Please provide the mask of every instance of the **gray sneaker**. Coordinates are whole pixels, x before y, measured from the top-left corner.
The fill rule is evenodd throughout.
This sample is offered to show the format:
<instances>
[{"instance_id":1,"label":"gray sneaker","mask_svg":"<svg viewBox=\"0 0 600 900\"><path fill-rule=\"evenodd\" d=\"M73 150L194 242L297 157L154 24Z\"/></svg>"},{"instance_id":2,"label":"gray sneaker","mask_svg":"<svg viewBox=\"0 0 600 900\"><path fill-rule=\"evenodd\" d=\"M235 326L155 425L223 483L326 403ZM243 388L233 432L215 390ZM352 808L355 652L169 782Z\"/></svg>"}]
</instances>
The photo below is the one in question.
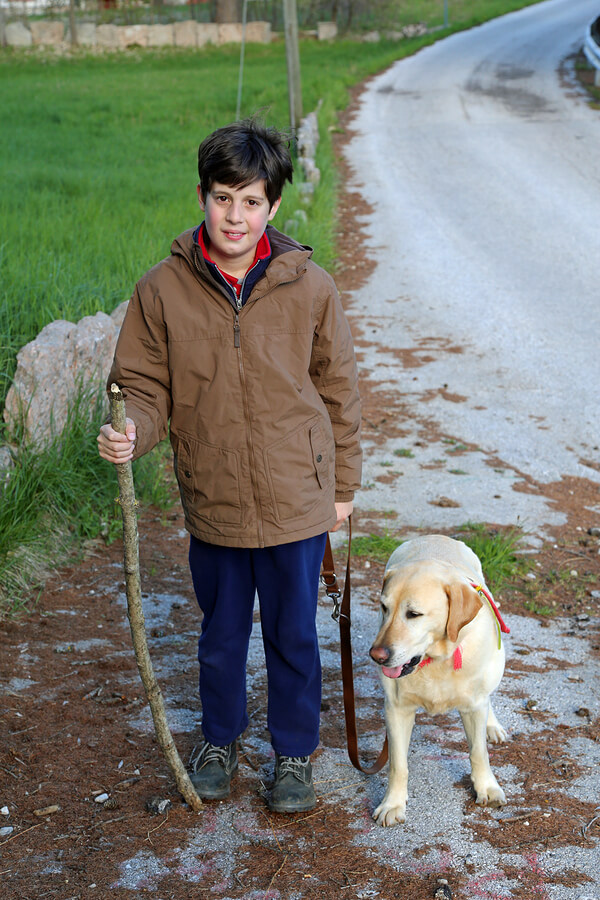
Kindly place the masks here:
<instances>
[{"instance_id":1,"label":"gray sneaker","mask_svg":"<svg viewBox=\"0 0 600 900\"><path fill-rule=\"evenodd\" d=\"M272 788L267 796L267 804L270 810L282 813L305 812L315 807L317 800L312 783L312 767L308 756L300 757L281 756L276 753L275 774L275 781Z\"/></svg>"},{"instance_id":2,"label":"gray sneaker","mask_svg":"<svg viewBox=\"0 0 600 900\"><path fill-rule=\"evenodd\" d=\"M228 745L221 747L205 742L198 748L193 749L190 759L190 779L200 797L206 799L222 799L229 796L231 777L238 767L236 743L235 741Z\"/></svg>"}]
</instances>

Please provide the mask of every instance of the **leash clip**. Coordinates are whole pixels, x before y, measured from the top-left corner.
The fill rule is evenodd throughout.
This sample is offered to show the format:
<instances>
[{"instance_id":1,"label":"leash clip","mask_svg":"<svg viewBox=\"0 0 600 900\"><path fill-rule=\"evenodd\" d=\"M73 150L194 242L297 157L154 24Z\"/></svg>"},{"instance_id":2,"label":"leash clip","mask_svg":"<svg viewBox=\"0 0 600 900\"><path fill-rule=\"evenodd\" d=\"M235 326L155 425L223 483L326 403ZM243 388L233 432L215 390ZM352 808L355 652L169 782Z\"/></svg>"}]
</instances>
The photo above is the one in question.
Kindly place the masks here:
<instances>
[{"instance_id":1,"label":"leash clip","mask_svg":"<svg viewBox=\"0 0 600 900\"><path fill-rule=\"evenodd\" d=\"M337 579L335 573L320 574L320 580L325 588L327 596L333 603L332 619L336 621L339 619L340 615L341 601L340 603L341 592L339 589Z\"/></svg>"},{"instance_id":2,"label":"leash clip","mask_svg":"<svg viewBox=\"0 0 600 900\"><path fill-rule=\"evenodd\" d=\"M340 617L340 611L341 607L340 600L340 591L328 594L333 603L333 611L331 616L334 621L338 621Z\"/></svg>"}]
</instances>

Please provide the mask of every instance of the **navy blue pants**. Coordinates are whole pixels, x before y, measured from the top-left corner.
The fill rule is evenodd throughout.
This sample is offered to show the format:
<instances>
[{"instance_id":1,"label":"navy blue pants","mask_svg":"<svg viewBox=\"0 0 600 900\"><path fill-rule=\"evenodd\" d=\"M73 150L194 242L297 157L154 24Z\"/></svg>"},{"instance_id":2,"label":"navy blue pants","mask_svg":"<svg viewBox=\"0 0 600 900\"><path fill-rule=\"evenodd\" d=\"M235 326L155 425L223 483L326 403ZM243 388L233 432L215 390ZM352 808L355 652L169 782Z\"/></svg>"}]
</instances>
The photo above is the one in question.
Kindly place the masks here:
<instances>
[{"instance_id":1,"label":"navy blue pants","mask_svg":"<svg viewBox=\"0 0 600 900\"><path fill-rule=\"evenodd\" d=\"M274 750L282 756L308 756L318 747L321 694L321 668L316 623L319 577L326 538L324 534L304 540L261 549L232 548L208 544L191 537L189 559L196 597L203 614L201 633L198 645L200 699L202 706L202 728L205 740L222 747L234 741L248 726L246 699L246 665L255 597L258 592L268 685L267 722Z\"/></svg>"}]
</instances>

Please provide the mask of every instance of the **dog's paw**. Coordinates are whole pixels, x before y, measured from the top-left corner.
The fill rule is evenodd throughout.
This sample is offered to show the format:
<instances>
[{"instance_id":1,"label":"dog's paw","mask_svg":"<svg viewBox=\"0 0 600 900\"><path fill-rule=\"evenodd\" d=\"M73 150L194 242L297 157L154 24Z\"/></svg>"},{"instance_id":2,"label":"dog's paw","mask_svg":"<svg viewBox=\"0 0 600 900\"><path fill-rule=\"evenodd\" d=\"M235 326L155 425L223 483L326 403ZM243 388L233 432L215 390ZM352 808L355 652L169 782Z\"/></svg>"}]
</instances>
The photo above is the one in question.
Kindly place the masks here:
<instances>
[{"instance_id":1,"label":"dog's paw","mask_svg":"<svg viewBox=\"0 0 600 900\"><path fill-rule=\"evenodd\" d=\"M384 827L388 827L403 823L405 820L406 806L405 802L397 803L386 801L385 799L373 813L373 819L380 825Z\"/></svg>"},{"instance_id":2,"label":"dog's paw","mask_svg":"<svg viewBox=\"0 0 600 900\"><path fill-rule=\"evenodd\" d=\"M495 808L501 807L506 805L506 798L504 792L496 782L492 784L488 784L481 788L475 786L476 794L476 801L477 805Z\"/></svg>"},{"instance_id":3,"label":"dog's paw","mask_svg":"<svg viewBox=\"0 0 600 900\"><path fill-rule=\"evenodd\" d=\"M494 743L502 743L508 741L508 734L501 724L496 720L493 724L491 723L487 724L486 733L487 741Z\"/></svg>"}]
</instances>

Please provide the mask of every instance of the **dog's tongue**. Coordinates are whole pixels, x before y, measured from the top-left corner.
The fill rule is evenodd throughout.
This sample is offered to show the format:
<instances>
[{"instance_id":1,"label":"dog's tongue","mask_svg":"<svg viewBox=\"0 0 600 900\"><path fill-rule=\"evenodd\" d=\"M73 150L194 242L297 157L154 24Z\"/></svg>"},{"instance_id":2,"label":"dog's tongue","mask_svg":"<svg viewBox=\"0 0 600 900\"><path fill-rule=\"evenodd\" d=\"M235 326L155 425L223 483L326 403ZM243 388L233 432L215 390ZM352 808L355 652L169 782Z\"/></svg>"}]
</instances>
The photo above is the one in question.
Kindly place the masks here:
<instances>
[{"instance_id":1,"label":"dog's tongue","mask_svg":"<svg viewBox=\"0 0 600 900\"><path fill-rule=\"evenodd\" d=\"M398 678L401 674L404 667L403 666L395 667L391 668L383 666L382 669L383 673L386 677L393 678Z\"/></svg>"}]
</instances>

